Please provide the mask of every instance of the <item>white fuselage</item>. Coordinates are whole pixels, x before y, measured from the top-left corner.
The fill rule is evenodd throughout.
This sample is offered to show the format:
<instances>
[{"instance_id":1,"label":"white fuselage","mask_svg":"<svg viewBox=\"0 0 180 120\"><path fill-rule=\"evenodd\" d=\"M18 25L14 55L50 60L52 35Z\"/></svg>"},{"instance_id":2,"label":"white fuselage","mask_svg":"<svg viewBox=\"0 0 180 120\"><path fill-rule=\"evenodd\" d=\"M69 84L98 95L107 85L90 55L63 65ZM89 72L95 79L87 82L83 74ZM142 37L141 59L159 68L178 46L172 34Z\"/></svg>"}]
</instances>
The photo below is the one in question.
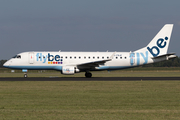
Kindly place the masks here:
<instances>
[{"instance_id":1,"label":"white fuselage","mask_svg":"<svg viewBox=\"0 0 180 120\"><path fill-rule=\"evenodd\" d=\"M21 57L17 58L12 58L3 66L9 67L15 69L39 69L46 70L50 69L55 70L59 70L61 71L63 66L73 66L78 68L83 71L85 67L90 69L88 70L113 70L127 68L145 64L154 62L152 61L154 60L148 57L148 53L134 53L134 57L130 52L24 52L17 55ZM112 56L112 59L106 62L93 67L91 65L90 68L87 63L93 63L93 62L106 60L111 58ZM87 64L86 66L81 65L83 64Z\"/></svg>"}]
</instances>

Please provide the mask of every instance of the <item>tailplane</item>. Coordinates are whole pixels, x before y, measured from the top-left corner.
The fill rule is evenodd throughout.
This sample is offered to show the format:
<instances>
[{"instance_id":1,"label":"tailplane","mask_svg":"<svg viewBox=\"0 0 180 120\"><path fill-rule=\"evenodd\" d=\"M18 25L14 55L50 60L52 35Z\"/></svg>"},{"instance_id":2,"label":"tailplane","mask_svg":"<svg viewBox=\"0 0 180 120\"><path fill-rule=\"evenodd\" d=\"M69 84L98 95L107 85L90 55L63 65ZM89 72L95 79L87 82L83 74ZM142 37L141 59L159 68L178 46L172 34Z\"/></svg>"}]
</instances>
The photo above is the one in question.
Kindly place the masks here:
<instances>
[{"instance_id":1,"label":"tailplane","mask_svg":"<svg viewBox=\"0 0 180 120\"><path fill-rule=\"evenodd\" d=\"M168 54L167 53L167 52L169 45L170 40L173 27L173 24L166 24L158 33L147 46L134 52L144 52L148 51L149 55L149 57L156 57L164 55Z\"/></svg>"}]
</instances>

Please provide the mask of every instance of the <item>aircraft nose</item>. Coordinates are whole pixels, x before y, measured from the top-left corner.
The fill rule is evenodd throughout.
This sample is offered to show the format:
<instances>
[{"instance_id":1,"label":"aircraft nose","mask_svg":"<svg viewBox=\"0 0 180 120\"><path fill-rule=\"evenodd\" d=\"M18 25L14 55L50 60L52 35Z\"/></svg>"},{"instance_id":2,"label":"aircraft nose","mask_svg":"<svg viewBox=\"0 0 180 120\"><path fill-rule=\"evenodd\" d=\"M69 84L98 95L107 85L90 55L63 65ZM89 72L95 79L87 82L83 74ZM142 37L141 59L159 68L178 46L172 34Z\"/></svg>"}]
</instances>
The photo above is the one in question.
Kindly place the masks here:
<instances>
[{"instance_id":1,"label":"aircraft nose","mask_svg":"<svg viewBox=\"0 0 180 120\"><path fill-rule=\"evenodd\" d=\"M7 67L8 69L10 62L8 61L4 63L3 66L3 67Z\"/></svg>"}]
</instances>

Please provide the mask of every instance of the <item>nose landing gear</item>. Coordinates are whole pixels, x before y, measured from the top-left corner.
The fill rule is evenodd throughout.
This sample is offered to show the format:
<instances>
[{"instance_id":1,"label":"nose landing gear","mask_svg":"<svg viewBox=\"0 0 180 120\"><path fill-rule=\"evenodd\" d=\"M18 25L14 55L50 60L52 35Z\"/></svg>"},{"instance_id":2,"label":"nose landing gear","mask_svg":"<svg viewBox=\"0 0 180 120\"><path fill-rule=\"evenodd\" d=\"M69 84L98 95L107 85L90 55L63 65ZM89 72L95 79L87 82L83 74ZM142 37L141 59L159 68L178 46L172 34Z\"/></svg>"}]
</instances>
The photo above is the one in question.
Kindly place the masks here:
<instances>
[{"instance_id":1,"label":"nose landing gear","mask_svg":"<svg viewBox=\"0 0 180 120\"><path fill-rule=\"evenodd\" d=\"M25 74L24 72L24 78L27 78L28 77L26 72Z\"/></svg>"},{"instance_id":2,"label":"nose landing gear","mask_svg":"<svg viewBox=\"0 0 180 120\"><path fill-rule=\"evenodd\" d=\"M29 77L27 75L28 70L27 69L23 69L22 72L24 72L24 78L25 78Z\"/></svg>"}]
</instances>

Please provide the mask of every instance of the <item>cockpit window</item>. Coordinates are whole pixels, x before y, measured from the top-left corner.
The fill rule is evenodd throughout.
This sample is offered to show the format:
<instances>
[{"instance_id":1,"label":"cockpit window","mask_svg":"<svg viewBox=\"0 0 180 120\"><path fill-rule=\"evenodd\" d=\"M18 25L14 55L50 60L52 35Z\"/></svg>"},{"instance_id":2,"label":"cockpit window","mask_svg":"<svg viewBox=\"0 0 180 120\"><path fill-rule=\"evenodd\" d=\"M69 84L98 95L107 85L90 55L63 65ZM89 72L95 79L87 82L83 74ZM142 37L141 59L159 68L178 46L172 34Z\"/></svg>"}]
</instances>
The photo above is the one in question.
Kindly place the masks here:
<instances>
[{"instance_id":1,"label":"cockpit window","mask_svg":"<svg viewBox=\"0 0 180 120\"><path fill-rule=\"evenodd\" d=\"M21 55L16 55L18 56L16 57L20 59L21 57Z\"/></svg>"},{"instance_id":2,"label":"cockpit window","mask_svg":"<svg viewBox=\"0 0 180 120\"><path fill-rule=\"evenodd\" d=\"M16 58L18 56L16 55L13 57L11 58Z\"/></svg>"},{"instance_id":3,"label":"cockpit window","mask_svg":"<svg viewBox=\"0 0 180 120\"><path fill-rule=\"evenodd\" d=\"M16 58L21 59L21 55L16 55L12 58Z\"/></svg>"}]
</instances>

